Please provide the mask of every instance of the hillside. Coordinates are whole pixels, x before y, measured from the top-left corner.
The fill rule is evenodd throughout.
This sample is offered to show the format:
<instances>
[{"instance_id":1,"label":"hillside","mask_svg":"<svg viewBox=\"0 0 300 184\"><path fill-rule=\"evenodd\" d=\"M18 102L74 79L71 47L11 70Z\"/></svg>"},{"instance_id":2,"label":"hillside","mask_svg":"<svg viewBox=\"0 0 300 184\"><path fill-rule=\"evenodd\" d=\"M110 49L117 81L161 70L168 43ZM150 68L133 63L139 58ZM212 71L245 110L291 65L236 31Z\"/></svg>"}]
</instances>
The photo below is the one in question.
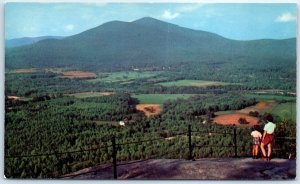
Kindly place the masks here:
<instances>
[{"instance_id":1,"label":"hillside","mask_svg":"<svg viewBox=\"0 0 300 184\"><path fill-rule=\"evenodd\" d=\"M145 67L162 66L179 66L186 63L196 65L208 62L222 62L237 63L245 61L249 63L262 61L269 62L274 59L285 59L285 62L294 63L296 54L295 44L297 39L275 40L267 40L241 41L231 40L212 33L201 31L193 30L151 18L147 17L131 22L114 21L105 23L99 26L76 35L65 38L61 40L47 39L33 44L15 48L6 49L6 60L5 67L10 68L51 67L72 67L80 69L95 70L114 70L112 71L127 69L133 66Z\"/></svg>"},{"instance_id":2,"label":"hillside","mask_svg":"<svg viewBox=\"0 0 300 184\"><path fill-rule=\"evenodd\" d=\"M272 180L295 179L296 175L296 160L274 159L269 162L258 160L254 160L251 158L202 158L195 161L170 159L163 159L138 161L127 164L122 164L117 167L118 179L194 179L217 180ZM113 170L111 166L103 165L88 168L63 176L64 179L113 179Z\"/></svg>"}]
</instances>

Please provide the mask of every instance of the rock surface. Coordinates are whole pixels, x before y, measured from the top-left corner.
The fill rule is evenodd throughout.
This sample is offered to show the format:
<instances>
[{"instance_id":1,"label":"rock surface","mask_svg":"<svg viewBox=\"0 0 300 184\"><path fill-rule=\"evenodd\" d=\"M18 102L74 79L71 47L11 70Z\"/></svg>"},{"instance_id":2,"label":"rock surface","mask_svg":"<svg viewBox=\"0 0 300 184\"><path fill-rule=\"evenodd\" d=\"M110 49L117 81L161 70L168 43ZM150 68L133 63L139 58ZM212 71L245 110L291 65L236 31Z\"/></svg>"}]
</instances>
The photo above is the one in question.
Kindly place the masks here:
<instances>
[{"instance_id":1,"label":"rock surface","mask_svg":"<svg viewBox=\"0 0 300 184\"><path fill-rule=\"evenodd\" d=\"M183 179L226 180L274 180L295 179L296 175L296 160L277 159L273 159L270 161L263 161L258 159L254 160L251 158L202 158L194 161L173 159L154 159L138 161L133 161L128 163L118 164L117 171L118 179L149 179L153 180L178 179ZM87 168L64 176L63 179L113 179L113 169L111 165L100 165L93 167Z\"/></svg>"}]
</instances>

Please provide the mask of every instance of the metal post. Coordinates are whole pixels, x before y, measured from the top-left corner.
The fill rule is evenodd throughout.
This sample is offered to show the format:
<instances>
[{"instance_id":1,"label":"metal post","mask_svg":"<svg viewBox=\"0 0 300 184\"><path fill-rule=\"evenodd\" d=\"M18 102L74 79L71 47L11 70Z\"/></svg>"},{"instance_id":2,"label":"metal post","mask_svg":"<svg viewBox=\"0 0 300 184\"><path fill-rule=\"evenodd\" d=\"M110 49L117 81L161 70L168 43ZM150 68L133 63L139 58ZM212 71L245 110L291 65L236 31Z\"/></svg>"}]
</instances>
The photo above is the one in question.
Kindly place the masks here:
<instances>
[{"instance_id":1,"label":"metal post","mask_svg":"<svg viewBox=\"0 0 300 184\"><path fill-rule=\"evenodd\" d=\"M112 149L113 163L113 167L114 179L117 179L117 170L116 155L117 154L116 145L115 136L113 136L112 139Z\"/></svg>"},{"instance_id":2,"label":"metal post","mask_svg":"<svg viewBox=\"0 0 300 184\"><path fill-rule=\"evenodd\" d=\"M233 157L237 157L237 138L236 127L234 124L234 140L235 152L235 156Z\"/></svg>"},{"instance_id":3,"label":"metal post","mask_svg":"<svg viewBox=\"0 0 300 184\"><path fill-rule=\"evenodd\" d=\"M191 125L188 125L188 130L189 144L189 160L190 160L194 159L192 157L192 150L191 135Z\"/></svg>"}]
</instances>

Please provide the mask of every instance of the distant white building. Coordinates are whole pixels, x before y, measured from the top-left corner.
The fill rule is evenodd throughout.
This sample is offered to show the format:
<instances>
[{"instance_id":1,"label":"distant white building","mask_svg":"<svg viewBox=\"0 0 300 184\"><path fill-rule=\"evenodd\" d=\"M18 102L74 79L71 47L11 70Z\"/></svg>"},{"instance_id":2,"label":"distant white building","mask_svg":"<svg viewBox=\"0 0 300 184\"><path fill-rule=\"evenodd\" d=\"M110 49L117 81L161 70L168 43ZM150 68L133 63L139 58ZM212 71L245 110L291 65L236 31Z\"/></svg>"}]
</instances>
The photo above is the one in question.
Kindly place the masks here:
<instances>
[{"instance_id":1,"label":"distant white building","mask_svg":"<svg viewBox=\"0 0 300 184\"><path fill-rule=\"evenodd\" d=\"M121 126L125 126L125 122L124 121L120 121L119 124Z\"/></svg>"}]
</instances>

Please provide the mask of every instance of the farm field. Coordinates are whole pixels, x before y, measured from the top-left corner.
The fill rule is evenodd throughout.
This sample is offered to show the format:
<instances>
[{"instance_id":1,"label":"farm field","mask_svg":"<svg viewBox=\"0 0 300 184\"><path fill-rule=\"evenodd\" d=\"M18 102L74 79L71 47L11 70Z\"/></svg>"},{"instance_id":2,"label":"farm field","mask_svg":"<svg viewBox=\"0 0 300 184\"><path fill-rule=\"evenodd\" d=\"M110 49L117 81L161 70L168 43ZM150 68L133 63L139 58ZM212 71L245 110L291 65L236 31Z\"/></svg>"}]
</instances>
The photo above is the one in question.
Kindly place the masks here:
<instances>
[{"instance_id":1,"label":"farm field","mask_svg":"<svg viewBox=\"0 0 300 184\"><path fill-rule=\"evenodd\" d=\"M232 114L220 115L218 116L213 119L217 124L228 125L232 125L234 124L240 126L252 126L257 124L258 122L258 118L250 116L245 114L239 113L230 113ZM242 118L247 119L245 120L250 123L247 124L240 124L239 121L240 118Z\"/></svg>"},{"instance_id":2,"label":"farm field","mask_svg":"<svg viewBox=\"0 0 300 184\"><path fill-rule=\"evenodd\" d=\"M165 82L159 83L160 85L168 87L169 86L192 86L199 87L216 86L220 86L229 85L230 83L221 82L211 81L195 80L179 80L175 81Z\"/></svg>"},{"instance_id":3,"label":"farm field","mask_svg":"<svg viewBox=\"0 0 300 184\"><path fill-rule=\"evenodd\" d=\"M97 75L96 74L91 72L75 71L66 71L61 73L64 75L60 77L62 78L77 79L95 78L96 78Z\"/></svg>"},{"instance_id":4,"label":"farm field","mask_svg":"<svg viewBox=\"0 0 300 184\"><path fill-rule=\"evenodd\" d=\"M256 98L258 100L296 100L296 97L292 96L275 95L273 94L260 94L249 93L242 95L249 98Z\"/></svg>"},{"instance_id":5,"label":"farm field","mask_svg":"<svg viewBox=\"0 0 300 184\"><path fill-rule=\"evenodd\" d=\"M137 106L136 104L136 109L139 111L143 111L147 117L150 117L151 116L160 114L161 110L162 112L161 105L157 104L138 104Z\"/></svg>"},{"instance_id":6,"label":"farm field","mask_svg":"<svg viewBox=\"0 0 300 184\"><path fill-rule=\"evenodd\" d=\"M285 103L281 103L276 106L275 107L272 111L272 115L273 113L274 115L279 117L283 120L287 120L291 119L294 122L296 122L296 103L294 102L289 102Z\"/></svg>"},{"instance_id":7,"label":"farm field","mask_svg":"<svg viewBox=\"0 0 300 184\"><path fill-rule=\"evenodd\" d=\"M253 106L248 107L240 110L234 111L219 111L214 114L218 116L213 120L216 122L222 124L231 124L228 121L238 124L238 119L241 118L246 118L247 121L250 122L248 125L253 125L254 119L249 118L248 115L250 111L256 111L260 113L258 114L270 113L278 117L282 120L286 120L290 119L294 122L296 122L296 103L294 102L279 103L273 100L261 100L260 102Z\"/></svg>"},{"instance_id":8,"label":"farm field","mask_svg":"<svg viewBox=\"0 0 300 184\"><path fill-rule=\"evenodd\" d=\"M96 83L97 82L105 82L109 83L118 82L125 82L138 79L153 77L159 74L161 72L152 72L146 71L142 72L132 71L124 71L122 72L104 73L99 74L99 77L97 78L88 80L88 82Z\"/></svg>"},{"instance_id":9,"label":"farm field","mask_svg":"<svg viewBox=\"0 0 300 184\"><path fill-rule=\"evenodd\" d=\"M82 98L95 97L104 96L108 96L114 94L113 92L82 92L81 93L77 93L67 94L64 95L68 96L73 96L77 98Z\"/></svg>"},{"instance_id":10,"label":"farm field","mask_svg":"<svg viewBox=\"0 0 300 184\"><path fill-rule=\"evenodd\" d=\"M38 70L35 68L29 68L27 69L18 69L9 71L8 73L20 74L33 73L37 72Z\"/></svg>"},{"instance_id":11,"label":"farm field","mask_svg":"<svg viewBox=\"0 0 300 184\"><path fill-rule=\"evenodd\" d=\"M262 100L260 101L256 104L253 106L248 107L237 111L237 112L247 114L249 114L250 111L256 111L260 113L260 114L264 114L263 113L272 111L272 109L274 109L278 103L279 102L277 102L273 100Z\"/></svg>"},{"instance_id":12,"label":"farm field","mask_svg":"<svg viewBox=\"0 0 300 184\"><path fill-rule=\"evenodd\" d=\"M162 104L167 101L170 100L175 100L180 98L185 99L189 98L196 95L197 94L138 94L136 95L132 95L133 98L137 98L139 100L139 104Z\"/></svg>"},{"instance_id":13,"label":"farm field","mask_svg":"<svg viewBox=\"0 0 300 184\"><path fill-rule=\"evenodd\" d=\"M25 97L13 96L7 96L8 99L13 100L27 101L32 100L32 98Z\"/></svg>"}]
</instances>

